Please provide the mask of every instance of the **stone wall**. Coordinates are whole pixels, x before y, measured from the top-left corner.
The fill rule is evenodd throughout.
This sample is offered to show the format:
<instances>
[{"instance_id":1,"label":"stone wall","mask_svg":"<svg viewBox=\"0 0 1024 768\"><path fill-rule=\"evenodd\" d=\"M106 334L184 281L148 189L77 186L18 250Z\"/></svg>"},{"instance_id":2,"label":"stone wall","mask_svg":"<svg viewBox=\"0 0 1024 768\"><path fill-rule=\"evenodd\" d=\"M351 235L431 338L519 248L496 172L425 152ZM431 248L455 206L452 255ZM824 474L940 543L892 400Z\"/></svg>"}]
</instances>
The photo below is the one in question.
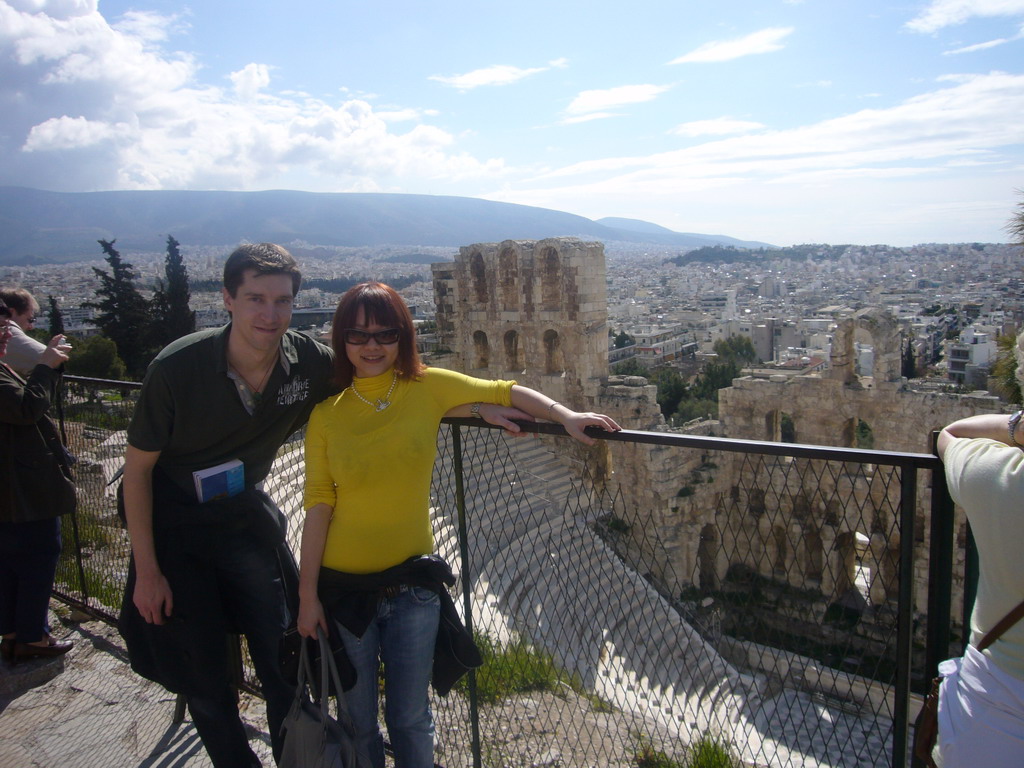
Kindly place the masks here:
<instances>
[{"instance_id":1,"label":"stone wall","mask_svg":"<svg viewBox=\"0 0 1024 768\"><path fill-rule=\"evenodd\" d=\"M890 470L858 463L844 466L806 459L764 460L750 453L705 453L638 444L604 443L593 449L559 443L557 453L587 461L594 479L609 479L630 532L614 544L627 560L647 564L644 573L674 592L682 585L719 589L730 570L739 566L782 585L818 594L826 605L854 592L858 562L870 563L868 598L876 608L895 600L898 569L900 484ZM567 237L544 240L477 244L461 248L455 262L433 265L439 343L453 352L452 367L483 378L513 378L575 408L607 413L628 429L667 431L653 387L642 377L609 377L604 246ZM719 420L691 428L700 433L757 441L781 441L783 421L791 422L798 443L930 453L931 432L968 415L1006 410L996 397L914 392L901 377L902 331L892 316L870 307L841 322L835 333L830 368L821 375L737 379L719 394ZM918 607L926 606L929 496L927 476L921 474L917 517L916 598ZM874 365L871 377L855 373L855 343L857 339L873 345ZM955 603L960 603L962 589L954 584ZM961 545L964 518L957 510Z\"/></svg>"}]
</instances>

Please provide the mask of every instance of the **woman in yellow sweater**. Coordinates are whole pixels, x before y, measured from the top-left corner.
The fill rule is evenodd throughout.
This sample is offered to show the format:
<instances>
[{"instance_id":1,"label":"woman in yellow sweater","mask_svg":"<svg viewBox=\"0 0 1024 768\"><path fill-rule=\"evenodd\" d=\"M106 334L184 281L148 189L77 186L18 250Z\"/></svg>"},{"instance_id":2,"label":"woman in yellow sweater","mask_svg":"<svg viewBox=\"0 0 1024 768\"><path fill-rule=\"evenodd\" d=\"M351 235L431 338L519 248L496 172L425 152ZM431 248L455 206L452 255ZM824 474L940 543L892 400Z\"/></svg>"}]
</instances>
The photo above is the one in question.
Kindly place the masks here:
<instances>
[{"instance_id":1,"label":"woman in yellow sweater","mask_svg":"<svg viewBox=\"0 0 1024 768\"><path fill-rule=\"evenodd\" d=\"M338 383L343 391L319 404L310 417L306 440L305 520L301 543L298 630L303 636L314 637L318 626L327 632L338 631L357 674L356 686L346 695L357 732L357 746L375 768L384 767L383 741L377 724L377 671L381 660L385 667L385 717L397 768L432 768L434 727L427 697L439 616L439 585L431 577L428 555L434 551L428 505L438 426L442 417L478 415L481 403L511 406L530 416L560 422L571 436L589 445L596 442L583 432L590 425L616 432L621 427L602 414L575 412L540 393L508 381L479 380L456 372L423 366L417 354L412 317L400 296L387 285L363 282L344 294L334 317L332 339Z\"/></svg>"}]
</instances>

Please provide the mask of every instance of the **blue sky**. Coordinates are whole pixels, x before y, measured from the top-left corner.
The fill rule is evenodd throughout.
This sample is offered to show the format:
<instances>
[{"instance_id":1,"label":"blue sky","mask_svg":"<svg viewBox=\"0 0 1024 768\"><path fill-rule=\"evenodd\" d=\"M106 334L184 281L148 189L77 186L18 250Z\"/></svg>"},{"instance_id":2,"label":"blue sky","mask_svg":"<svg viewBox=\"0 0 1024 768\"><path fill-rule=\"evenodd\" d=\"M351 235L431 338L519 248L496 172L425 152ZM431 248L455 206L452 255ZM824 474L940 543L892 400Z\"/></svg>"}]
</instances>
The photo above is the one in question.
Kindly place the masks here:
<instances>
[{"instance_id":1,"label":"blue sky","mask_svg":"<svg viewBox=\"0 0 1024 768\"><path fill-rule=\"evenodd\" d=\"M470 196L556 209L593 218L617 216L647 220L677 231L720 234L784 245L809 242L850 243L999 242L1024 188L1024 0L733 0L602 2L400 0L207 0L190 4L160 0L0 0L0 184L66 191L157 189L371 191Z\"/></svg>"}]
</instances>

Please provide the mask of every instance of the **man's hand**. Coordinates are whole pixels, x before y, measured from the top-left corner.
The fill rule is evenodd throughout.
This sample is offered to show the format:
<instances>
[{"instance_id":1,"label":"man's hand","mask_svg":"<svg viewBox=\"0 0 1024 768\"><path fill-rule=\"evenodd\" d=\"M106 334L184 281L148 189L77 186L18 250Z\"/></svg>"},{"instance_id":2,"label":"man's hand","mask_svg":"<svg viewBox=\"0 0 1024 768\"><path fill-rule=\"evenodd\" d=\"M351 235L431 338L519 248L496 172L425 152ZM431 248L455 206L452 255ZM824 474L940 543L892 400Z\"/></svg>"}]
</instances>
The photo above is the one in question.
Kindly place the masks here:
<instances>
[{"instance_id":1,"label":"man's hand","mask_svg":"<svg viewBox=\"0 0 1024 768\"><path fill-rule=\"evenodd\" d=\"M161 625L172 615L173 605L173 597L169 584L161 572L147 577L138 574L133 595L133 601L143 619L148 623Z\"/></svg>"},{"instance_id":2,"label":"man's hand","mask_svg":"<svg viewBox=\"0 0 1024 768\"><path fill-rule=\"evenodd\" d=\"M68 361L68 354L71 349L71 345L66 342L66 337L62 334L58 334L52 338L47 346L40 355L38 363L55 369Z\"/></svg>"}]
</instances>

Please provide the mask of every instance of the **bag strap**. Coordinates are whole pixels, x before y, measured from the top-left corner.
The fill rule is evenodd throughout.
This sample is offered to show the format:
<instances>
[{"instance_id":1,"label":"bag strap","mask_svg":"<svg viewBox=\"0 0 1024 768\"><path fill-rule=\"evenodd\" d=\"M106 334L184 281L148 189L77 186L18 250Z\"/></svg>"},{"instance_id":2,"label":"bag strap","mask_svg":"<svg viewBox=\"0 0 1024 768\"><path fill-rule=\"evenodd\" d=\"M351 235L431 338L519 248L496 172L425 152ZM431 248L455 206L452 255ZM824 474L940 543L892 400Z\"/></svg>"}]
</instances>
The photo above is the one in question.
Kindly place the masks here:
<instances>
[{"instance_id":1,"label":"bag strap","mask_svg":"<svg viewBox=\"0 0 1024 768\"><path fill-rule=\"evenodd\" d=\"M343 720L347 725L351 723L351 718L342 686L339 673L332 649L323 628L318 625L317 630L320 649L320 670L321 712L326 716L328 712L328 673L334 685L339 716L338 720Z\"/></svg>"},{"instance_id":2,"label":"bag strap","mask_svg":"<svg viewBox=\"0 0 1024 768\"><path fill-rule=\"evenodd\" d=\"M1002 634L1024 617L1024 601L1022 601L991 629L983 638L976 648L979 651L983 651L999 638Z\"/></svg>"}]
</instances>

